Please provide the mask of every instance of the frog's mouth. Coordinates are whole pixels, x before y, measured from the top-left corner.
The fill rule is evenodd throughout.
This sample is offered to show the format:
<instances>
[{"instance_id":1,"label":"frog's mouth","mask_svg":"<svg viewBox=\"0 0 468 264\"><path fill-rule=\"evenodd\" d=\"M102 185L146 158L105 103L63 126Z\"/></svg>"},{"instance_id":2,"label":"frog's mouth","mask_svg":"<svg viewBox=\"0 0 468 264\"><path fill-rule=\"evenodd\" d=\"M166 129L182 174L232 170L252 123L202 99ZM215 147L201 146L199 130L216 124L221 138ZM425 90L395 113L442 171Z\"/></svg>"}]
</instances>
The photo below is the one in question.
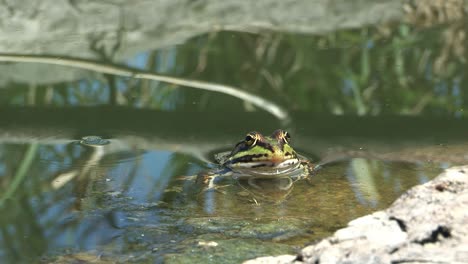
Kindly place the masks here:
<instances>
[{"instance_id":1,"label":"frog's mouth","mask_svg":"<svg viewBox=\"0 0 468 264\"><path fill-rule=\"evenodd\" d=\"M234 166L230 166L232 170L241 177L257 176L270 177L275 177L283 175L287 175L294 172L299 168L300 164L299 159L285 159L287 160L277 161L272 160L262 161L252 161L235 164Z\"/></svg>"}]
</instances>

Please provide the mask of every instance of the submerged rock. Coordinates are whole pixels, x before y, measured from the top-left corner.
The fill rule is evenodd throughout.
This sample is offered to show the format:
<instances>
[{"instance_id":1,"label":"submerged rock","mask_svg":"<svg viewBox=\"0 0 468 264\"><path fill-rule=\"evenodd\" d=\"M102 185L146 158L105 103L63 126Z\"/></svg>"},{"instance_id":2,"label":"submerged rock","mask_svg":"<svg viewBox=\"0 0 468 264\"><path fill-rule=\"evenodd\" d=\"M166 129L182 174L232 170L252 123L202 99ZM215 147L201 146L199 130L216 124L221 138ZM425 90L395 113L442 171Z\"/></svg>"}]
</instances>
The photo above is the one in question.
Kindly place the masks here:
<instances>
[{"instance_id":1,"label":"submerged rock","mask_svg":"<svg viewBox=\"0 0 468 264\"><path fill-rule=\"evenodd\" d=\"M261 263L401 263L468 263L468 166L449 168L432 181L412 188L395 201L390 208L350 221L347 227L339 230L332 236L305 248L296 256L292 255L275 257L262 257L244 262L250 264Z\"/></svg>"},{"instance_id":2,"label":"submerged rock","mask_svg":"<svg viewBox=\"0 0 468 264\"><path fill-rule=\"evenodd\" d=\"M170 254L165 254L162 262L170 264L201 263L240 263L240 261L246 258L255 256L259 253L270 254L278 254L281 252L291 253L292 251L291 247L287 245L279 245L273 242L267 242L256 239L232 238L227 238L220 234L208 234L204 235L201 235L194 239L188 239L182 242L181 251ZM226 252L234 252L237 254L226 254Z\"/></svg>"}]
</instances>

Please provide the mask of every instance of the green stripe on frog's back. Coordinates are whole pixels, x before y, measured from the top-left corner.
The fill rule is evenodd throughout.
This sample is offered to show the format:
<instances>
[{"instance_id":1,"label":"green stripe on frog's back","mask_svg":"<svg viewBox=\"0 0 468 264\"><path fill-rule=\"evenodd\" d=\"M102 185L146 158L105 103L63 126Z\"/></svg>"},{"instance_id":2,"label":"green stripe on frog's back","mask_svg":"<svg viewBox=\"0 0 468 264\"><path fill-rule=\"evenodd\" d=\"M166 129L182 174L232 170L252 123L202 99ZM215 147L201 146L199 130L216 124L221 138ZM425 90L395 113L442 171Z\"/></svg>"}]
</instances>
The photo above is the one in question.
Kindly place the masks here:
<instances>
[{"instance_id":1,"label":"green stripe on frog's back","mask_svg":"<svg viewBox=\"0 0 468 264\"><path fill-rule=\"evenodd\" d=\"M250 167L254 168L266 166L269 167L273 167L287 160L291 160L291 164L297 163L298 161L297 157L293 149L289 145L285 144L281 144L273 145L263 142L259 142L258 144L250 149L236 153L231 157L227 161L224 165L229 166L235 166Z\"/></svg>"},{"instance_id":2,"label":"green stripe on frog's back","mask_svg":"<svg viewBox=\"0 0 468 264\"><path fill-rule=\"evenodd\" d=\"M244 162L248 162L256 160L265 160L275 152L274 148L269 144L259 143L252 148L246 151L241 151L237 153L236 153L228 159L228 163L233 164L233 163Z\"/></svg>"}]
</instances>

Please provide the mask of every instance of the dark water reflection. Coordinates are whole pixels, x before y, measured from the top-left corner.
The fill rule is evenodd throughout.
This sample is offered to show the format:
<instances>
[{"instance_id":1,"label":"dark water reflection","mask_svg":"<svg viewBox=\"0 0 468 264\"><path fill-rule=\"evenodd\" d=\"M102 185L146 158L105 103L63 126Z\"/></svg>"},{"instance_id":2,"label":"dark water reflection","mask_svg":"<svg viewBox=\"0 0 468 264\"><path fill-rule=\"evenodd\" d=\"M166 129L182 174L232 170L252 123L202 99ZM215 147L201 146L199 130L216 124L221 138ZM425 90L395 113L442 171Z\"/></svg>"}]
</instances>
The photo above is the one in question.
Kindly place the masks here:
<instances>
[{"instance_id":1,"label":"dark water reflection","mask_svg":"<svg viewBox=\"0 0 468 264\"><path fill-rule=\"evenodd\" d=\"M440 164L419 164L381 161L358 158L334 162L326 165L308 180L297 181L289 189L290 181L278 181L279 187L259 182L253 187L246 183L228 179L220 183L226 185L217 192L200 192L200 188L190 179L182 179L178 176L191 175L205 168L207 164L188 155L165 151L132 149L114 138L109 145L94 147L80 145L75 142L66 144L46 145L2 144L1 167L3 192L2 196L0 228L0 255L3 260L15 261L28 259L32 260L46 253L96 250L121 254L151 254L145 257L175 261L188 257L188 248L193 248L191 254L203 259L204 250L196 245L202 241L226 242L224 255L230 250L229 243L243 241L247 243L257 240L263 241L266 245L258 244L259 250L246 256L270 253L281 247L288 252L303 244L330 234L351 219L387 206L399 195L411 186L427 181L441 171ZM25 174L20 182L16 183L21 172ZM24 165L28 156L31 162Z\"/></svg>"}]
</instances>

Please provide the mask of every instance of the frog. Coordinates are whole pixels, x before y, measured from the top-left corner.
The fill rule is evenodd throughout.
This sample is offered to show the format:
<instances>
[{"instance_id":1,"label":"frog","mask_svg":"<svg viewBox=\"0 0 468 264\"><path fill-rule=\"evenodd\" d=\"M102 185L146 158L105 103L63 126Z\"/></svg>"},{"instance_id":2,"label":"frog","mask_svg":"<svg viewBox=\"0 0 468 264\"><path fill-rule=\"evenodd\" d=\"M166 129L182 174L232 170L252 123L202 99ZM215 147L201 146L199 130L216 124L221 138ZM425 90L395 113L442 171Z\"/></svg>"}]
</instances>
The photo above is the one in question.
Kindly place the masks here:
<instances>
[{"instance_id":1,"label":"frog","mask_svg":"<svg viewBox=\"0 0 468 264\"><path fill-rule=\"evenodd\" d=\"M244 139L238 142L231 151L223 152L215 155L215 160L219 164L219 168L202 172L197 175L196 182L205 185L207 190L216 189L215 181L220 178L225 177L231 177L235 179L242 180L247 179L250 185L255 185L255 180L262 179L274 179L288 177L295 180L304 179L311 175L315 168L313 164L305 157L297 153L290 144L291 140L291 135L286 131L281 129L277 129L269 136L265 136L260 133L255 131L247 133Z\"/></svg>"}]
</instances>

